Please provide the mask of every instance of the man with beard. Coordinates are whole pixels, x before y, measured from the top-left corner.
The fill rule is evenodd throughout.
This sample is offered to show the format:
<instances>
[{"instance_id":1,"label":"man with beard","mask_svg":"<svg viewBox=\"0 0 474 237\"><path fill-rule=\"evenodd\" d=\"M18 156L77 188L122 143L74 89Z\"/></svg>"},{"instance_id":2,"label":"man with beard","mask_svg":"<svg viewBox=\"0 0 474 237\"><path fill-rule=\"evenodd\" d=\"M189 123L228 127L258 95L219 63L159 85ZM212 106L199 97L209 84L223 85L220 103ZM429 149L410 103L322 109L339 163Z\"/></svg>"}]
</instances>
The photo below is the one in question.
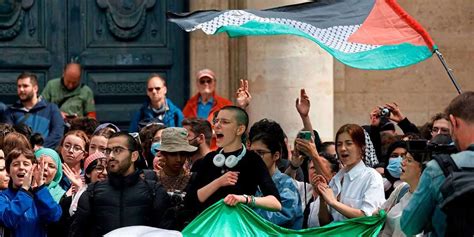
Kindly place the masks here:
<instances>
[{"instance_id":1,"label":"man with beard","mask_svg":"<svg viewBox=\"0 0 474 237\"><path fill-rule=\"evenodd\" d=\"M127 133L123 132L119 132L114 134L109 138L105 152L108 161L107 166L108 180L102 181L89 185L87 189L80 198L74 221L71 227L70 236L101 236L113 230L123 227L140 225L164 228L170 228L172 219L164 216L165 212L170 207L170 199L162 185L150 180L142 179L140 176L141 171L137 169L135 164L139 157L139 145L133 137Z\"/></svg>"},{"instance_id":2,"label":"man with beard","mask_svg":"<svg viewBox=\"0 0 474 237\"><path fill-rule=\"evenodd\" d=\"M6 110L6 122L14 125L21 124L25 124L32 128L33 133L40 133L44 139L43 147L54 148L59 144L64 132L64 123L57 105L48 102L37 96L38 94L38 83L37 76L32 73L24 72L17 77L17 92L19 100L9 108Z\"/></svg>"},{"instance_id":3,"label":"man with beard","mask_svg":"<svg viewBox=\"0 0 474 237\"><path fill-rule=\"evenodd\" d=\"M449 117L450 126L444 128L450 127L450 131L457 148L461 152L447 156L451 158L448 165L443 159L442 168L436 160L428 162L420 178L419 184L408 205L404 210L400 222L401 228L406 235L413 235L419 233L427 227L431 225L433 236L473 236L474 232L473 224L472 183L474 164L474 91L469 91L461 94L452 100L445 110L445 114ZM454 186L458 176L464 179L462 184L458 182L459 186ZM452 169L451 173L447 178L444 169ZM449 187L449 196L442 192L442 190L446 191Z\"/></svg>"},{"instance_id":4,"label":"man with beard","mask_svg":"<svg viewBox=\"0 0 474 237\"><path fill-rule=\"evenodd\" d=\"M57 104L60 109L62 117L67 120L77 117L86 117L96 118L94 96L92 90L86 85L80 83L81 79L81 65L74 62L66 65L62 77L50 80L42 92L42 97L52 103Z\"/></svg>"},{"instance_id":5,"label":"man with beard","mask_svg":"<svg viewBox=\"0 0 474 237\"><path fill-rule=\"evenodd\" d=\"M166 98L167 91L167 87L165 78L158 74L154 73L149 76L147 83L147 100L135 114L130 122L129 132L136 132L150 123L159 123L163 124L167 127L180 127L183 119L183 114L179 108L175 105L174 105L170 99Z\"/></svg>"},{"instance_id":6,"label":"man with beard","mask_svg":"<svg viewBox=\"0 0 474 237\"><path fill-rule=\"evenodd\" d=\"M188 132L188 138L189 144L198 148L196 152L191 156L186 165L186 168L192 172L196 171L199 162L197 162L211 151L212 128L210 123L207 120L198 118L187 118L182 121L183 126Z\"/></svg>"}]
</instances>

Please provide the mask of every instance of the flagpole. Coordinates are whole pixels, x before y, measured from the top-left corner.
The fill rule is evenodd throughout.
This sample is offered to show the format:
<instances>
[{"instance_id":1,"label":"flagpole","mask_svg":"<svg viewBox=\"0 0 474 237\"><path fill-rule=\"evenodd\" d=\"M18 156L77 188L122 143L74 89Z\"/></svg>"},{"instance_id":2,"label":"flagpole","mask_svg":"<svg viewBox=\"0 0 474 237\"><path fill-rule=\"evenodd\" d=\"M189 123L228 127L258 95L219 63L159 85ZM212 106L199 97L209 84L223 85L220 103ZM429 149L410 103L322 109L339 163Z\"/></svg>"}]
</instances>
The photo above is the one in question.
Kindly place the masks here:
<instances>
[{"instance_id":1,"label":"flagpole","mask_svg":"<svg viewBox=\"0 0 474 237\"><path fill-rule=\"evenodd\" d=\"M461 89L454 76L452 72L453 70L450 68L448 66L445 60L444 59L443 55L439 51L438 49L434 49L436 50L434 51L437 55L446 71L448 74L448 75L456 89L459 95L460 94L462 93Z\"/></svg>"}]
</instances>

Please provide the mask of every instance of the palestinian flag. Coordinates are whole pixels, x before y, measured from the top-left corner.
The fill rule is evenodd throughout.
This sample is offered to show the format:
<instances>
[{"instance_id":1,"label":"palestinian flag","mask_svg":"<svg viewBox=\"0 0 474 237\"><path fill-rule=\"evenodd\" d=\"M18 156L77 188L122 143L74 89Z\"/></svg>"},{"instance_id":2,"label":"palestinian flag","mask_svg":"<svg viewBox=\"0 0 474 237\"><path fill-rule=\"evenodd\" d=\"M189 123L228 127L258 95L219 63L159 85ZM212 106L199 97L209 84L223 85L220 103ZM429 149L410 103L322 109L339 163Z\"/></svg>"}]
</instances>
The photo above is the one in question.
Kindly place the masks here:
<instances>
[{"instance_id":1,"label":"palestinian flag","mask_svg":"<svg viewBox=\"0 0 474 237\"><path fill-rule=\"evenodd\" d=\"M390 69L412 65L429 58L437 47L423 27L412 18L399 6L395 0L321 0L321 1L298 4L263 10L229 10L223 11L211 10L180 14L174 13L168 13L168 19L189 32L199 29L210 35L226 32L230 37L236 37L254 35L275 35L290 34L304 37L310 39L343 63L354 68L379 70L384 69Z\"/></svg>"}]
</instances>

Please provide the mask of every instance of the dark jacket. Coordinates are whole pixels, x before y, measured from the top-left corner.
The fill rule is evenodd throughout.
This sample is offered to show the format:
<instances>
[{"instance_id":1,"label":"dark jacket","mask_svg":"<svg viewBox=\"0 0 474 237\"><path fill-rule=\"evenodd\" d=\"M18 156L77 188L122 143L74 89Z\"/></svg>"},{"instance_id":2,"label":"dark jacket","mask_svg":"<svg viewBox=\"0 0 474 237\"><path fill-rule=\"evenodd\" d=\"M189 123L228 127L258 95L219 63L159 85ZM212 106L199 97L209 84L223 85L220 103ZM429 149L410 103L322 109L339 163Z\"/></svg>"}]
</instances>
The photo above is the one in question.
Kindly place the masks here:
<instances>
[{"instance_id":1,"label":"dark jacket","mask_svg":"<svg viewBox=\"0 0 474 237\"><path fill-rule=\"evenodd\" d=\"M44 147L55 149L58 146L64 134L64 121L58 108L57 105L47 102L44 100L40 99L34 107L27 111L19 100L9 108L7 109L5 117L7 123L14 125L23 123L29 126L34 133L40 133L44 139Z\"/></svg>"},{"instance_id":2,"label":"dark jacket","mask_svg":"<svg viewBox=\"0 0 474 237\"><path fill-rule=\"evenodd\" d=\"M138 170L126 177L110 174L108 180L90 184L79 200L78 206L70 231L69 236L101 236L115 229L128 226L141 225L164 228L168 228L171 224L169 219L163 217L170 205L170 200L168 195L161 184L149 180L145 180L140 177L140 171Z\"/></svg>"},{"instance_id":3,"label":"dark jacket","mask_svg":"<svg viewBox=\"0 0 474 237\"><path fill-rule=\"evenodd\" d=\"M45 185L43 185L32 192L32 193L23 189L17 190L12 189L11 187L1 192L0 193L0 224L12 230L14 236L19 237L23 236L28 237L42 237L46 236L46 230L45 225L59 220L61 215L61 208L54 200Z\"/></svg>"},{"instance_id":4,"label":"dark jacket","mask_svg":"<svg viewBox=\"0 0 474 237\"><path fill-rule=\"evenodd\" d=\"M145 124L149 122L159 122L163 123L167 127L182 127L182 121L184 118L183 114L180 109L173 104L170 99L166 99L166 104L167 108L161 121L157 118L158 116L150 107L150 102L148 98L147 100L137 112L136 112L131 121L130 126L128 132L139 132L139 124Z\"/></svg>"}]
</instances>

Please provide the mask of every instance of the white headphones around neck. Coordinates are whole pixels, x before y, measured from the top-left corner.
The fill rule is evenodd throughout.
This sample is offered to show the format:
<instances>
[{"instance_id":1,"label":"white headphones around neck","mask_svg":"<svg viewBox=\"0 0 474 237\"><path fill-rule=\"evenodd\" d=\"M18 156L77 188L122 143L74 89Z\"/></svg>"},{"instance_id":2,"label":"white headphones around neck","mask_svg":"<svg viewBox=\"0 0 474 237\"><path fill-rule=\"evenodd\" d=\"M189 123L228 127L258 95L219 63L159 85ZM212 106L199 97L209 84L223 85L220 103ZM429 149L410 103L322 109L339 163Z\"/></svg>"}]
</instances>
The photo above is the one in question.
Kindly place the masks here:
<instances>
[{"instance_id":1,"label":"white headphones around neck","mask_svg":"<svg viewBox=\"0 0 474 237\"><path fill-rule=\"evenodd\" d=\"M232 155L225 157L222 153L224 149L221 149L218 154L215 155L213 159L213 162L215 166L219 167L223 167L224 165L228 168L232 168L236 166L246 153L246 149L244 144L242 144L242 148L243 147L241 152L238 156Z\"/></svg>"}]
</instances>

